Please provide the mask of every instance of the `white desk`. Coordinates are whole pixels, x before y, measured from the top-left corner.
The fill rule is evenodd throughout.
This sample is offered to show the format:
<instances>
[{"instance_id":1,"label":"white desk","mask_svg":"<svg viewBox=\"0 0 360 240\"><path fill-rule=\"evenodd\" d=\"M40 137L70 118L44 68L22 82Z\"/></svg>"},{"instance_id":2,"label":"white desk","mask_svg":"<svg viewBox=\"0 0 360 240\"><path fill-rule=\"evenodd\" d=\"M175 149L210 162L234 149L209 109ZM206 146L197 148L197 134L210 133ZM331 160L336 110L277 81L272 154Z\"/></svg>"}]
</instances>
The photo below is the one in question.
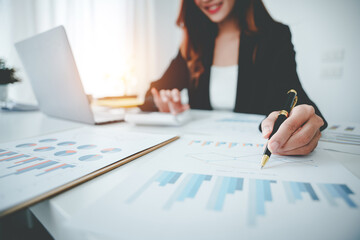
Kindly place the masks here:
<instances>
[{"instance_id":1,"label":"white desk","mask_svg":"<svg viewBox=\"0 0 360 240\"><path fill-rule=\"evenodd\" d=\"M80 210L85 208L95 201L105 193L118 184L134 170L139 166L143 164L146 160L140 158L125 165L57 196L29 208L55 239L69 239L74 238L71 232L63 224ZM47 117L39 112L0 112L0 142L4 142L31 137L63 130L84 126L83 124L51 118ZM360 178L360 157L356 155L332 152L331 154L355 175ZM152 127L136 127L138 131L140 128L142 131L151 132L175 133L181 135L185 130L181 128L167 127L158 128ZM213 111L193 111L193 115L197 118L202 118L212 116L220 113ZM100 128L114 127L125 128L134 128L126 123L116 123L114 124L98 126ZM162 151L160 149L155 151Z\"/></svg>"}]
</instances>

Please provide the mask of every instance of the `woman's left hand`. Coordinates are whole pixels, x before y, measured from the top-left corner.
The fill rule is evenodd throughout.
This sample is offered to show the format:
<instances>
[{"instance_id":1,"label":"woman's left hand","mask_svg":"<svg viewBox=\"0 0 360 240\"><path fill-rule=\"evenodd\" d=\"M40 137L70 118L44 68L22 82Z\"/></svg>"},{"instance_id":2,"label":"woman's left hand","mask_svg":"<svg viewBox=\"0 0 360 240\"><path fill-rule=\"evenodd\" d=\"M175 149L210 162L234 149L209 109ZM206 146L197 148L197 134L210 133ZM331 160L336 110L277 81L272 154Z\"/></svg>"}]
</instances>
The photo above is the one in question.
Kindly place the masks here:
<instances>
[{"instance_id":1,"label":"woman's left hand","mask_svg":"<svg viewBox=\"0 0 360 240\"><path fill-rule=\"evenodd\" d=\"M272 154L285 155L307 155L315 149L321 136L320 127L323 126L324 122L322 118L315 114L315 110L312 106L303 104L297 106L291 111L289 116L283 123L275 134L271 138L268 143L268 148ZM262 129L263 137L268 139L272 131L274 124L280 111L274 111L261 123Z\"/></svg>"}]
</instances>

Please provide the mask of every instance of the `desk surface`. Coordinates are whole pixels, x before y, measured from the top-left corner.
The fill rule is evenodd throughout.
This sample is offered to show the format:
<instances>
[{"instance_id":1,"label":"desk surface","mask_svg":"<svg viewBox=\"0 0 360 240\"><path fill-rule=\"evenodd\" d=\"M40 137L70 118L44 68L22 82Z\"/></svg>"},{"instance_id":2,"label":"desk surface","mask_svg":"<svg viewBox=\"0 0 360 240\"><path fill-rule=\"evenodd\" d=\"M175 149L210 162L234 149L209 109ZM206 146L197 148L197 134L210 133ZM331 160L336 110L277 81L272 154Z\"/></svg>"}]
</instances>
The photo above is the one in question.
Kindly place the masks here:
<instances>
[{"instance_id":1,"label":"desk surface","mask_svg":"<svg viewBox=\"0 0 360 240\"><path fill-rule=\"evenodd\" d=\"M110 172L96 178L77 187L50 199L42 202L31 207L32 211L55 239L68 239L72 237L71 233L64 223L79 211L87 207L126 178L131 173L148 160L140 158ZM39 112L0 112L0 143L25 138L81 127L83 124L52 118L46 116ZM113 124L98 126L99 128L116 127L128 129L136 128L136 130L140 130L146 132L151 132L174 133L180 135L184 133L192 133L182 127L137 127L124 123L115 123ZM331 154L342 164L360 179L360 163L359 156L343 153L332 152ZM192 115L196 118L205 118L218 115L224 113L213 111L196 111L192 110Z\"/></svg>"}]
</instances>

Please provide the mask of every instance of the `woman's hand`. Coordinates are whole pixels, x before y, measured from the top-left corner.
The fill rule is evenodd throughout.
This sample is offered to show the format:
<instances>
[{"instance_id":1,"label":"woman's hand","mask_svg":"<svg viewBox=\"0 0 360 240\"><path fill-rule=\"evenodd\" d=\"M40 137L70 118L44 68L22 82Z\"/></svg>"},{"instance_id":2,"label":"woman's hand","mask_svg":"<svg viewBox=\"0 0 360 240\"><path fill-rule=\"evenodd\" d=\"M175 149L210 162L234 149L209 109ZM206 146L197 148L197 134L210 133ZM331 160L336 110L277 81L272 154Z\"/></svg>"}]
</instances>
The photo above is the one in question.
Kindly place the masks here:
<instances>
[{"instance_id":1,"label":"woman's hand","mask_svg":"<svg viewBox=\"0 0 360 240\"><path fill-rule=\"evenodd\" d=\"M272 154L285 155L306 155L313 151L316 147L321 135L319 128L325 123L322 118L315 114L315 109L311 106L306 104L297 106L291 111L289 116L283 123L275 134L271 138L268 143L269 150ZM264 138L269 138L276 120L279 113L278 111L271 113L261 124Z\"/></svg>"},{"instance_id":2,"label":"woman's hand","mask_svg":"<svg viewBox=\"0 0 360 240\"><path fill-rule=\"evenodd\" d=\"M174 115L178 114L187 110L190 108L188 104L182 104L181 101L181 97L179 89L165 90L164 89L159 91L157 89L153 88L152 87L151 92L153 96L155 104L161 113L162 112L169 112Z\"/></svg>"}]
</instances>

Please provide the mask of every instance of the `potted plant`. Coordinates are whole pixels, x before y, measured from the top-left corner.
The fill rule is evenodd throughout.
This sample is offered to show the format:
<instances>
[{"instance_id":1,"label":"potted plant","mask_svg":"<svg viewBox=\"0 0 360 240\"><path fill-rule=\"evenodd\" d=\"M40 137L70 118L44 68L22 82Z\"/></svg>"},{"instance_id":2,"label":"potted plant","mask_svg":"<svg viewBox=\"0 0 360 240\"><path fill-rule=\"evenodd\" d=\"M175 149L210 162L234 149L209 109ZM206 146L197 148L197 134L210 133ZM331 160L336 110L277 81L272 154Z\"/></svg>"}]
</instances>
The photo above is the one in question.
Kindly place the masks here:
<instances>
[{"instance_id":1,"label":"potted plant","mask_svg":"<svg viewBox=\"0 0 360 240\"><path fill-rule=\"evenodd\" d=\"M6 101L7 99L7 85L13 83L21 81L15 75L16 70L13 68L8 68L6 65L4 60L2 59L0 59L0 102L2 101Z\"/></svg>"}]
</instances>

